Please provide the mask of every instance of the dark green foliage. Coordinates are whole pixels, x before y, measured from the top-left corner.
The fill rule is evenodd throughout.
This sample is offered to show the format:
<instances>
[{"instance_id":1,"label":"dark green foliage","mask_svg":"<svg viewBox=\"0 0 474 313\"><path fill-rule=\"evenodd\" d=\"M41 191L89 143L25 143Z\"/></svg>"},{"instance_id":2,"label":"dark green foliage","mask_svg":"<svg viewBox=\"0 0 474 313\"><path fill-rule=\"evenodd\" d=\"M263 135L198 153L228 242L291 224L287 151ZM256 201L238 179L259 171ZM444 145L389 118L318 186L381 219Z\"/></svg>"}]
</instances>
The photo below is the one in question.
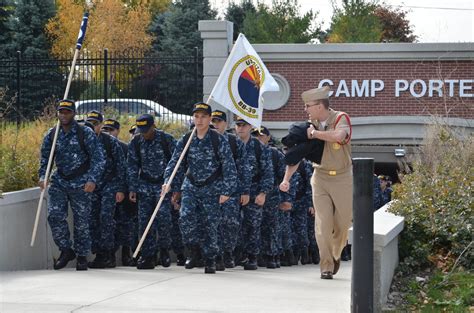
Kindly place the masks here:
<instances>
[{"instance_id":1,"label":"dark green foliage","mask_svg":"<svg viewBox=\"0 0 474 313\"><path fill-rule=\"evenodd\" d=\"M307 43L314 39L319 38L322 32L319 25L316 24L317 13L310 11L303 15L299 13L299 5L297 0L273 0L271 8L263 3L258 4L257 12L247 11L243 25L243 32L251 43Z\"/></svg>"},{"instance_id":2,"label":"dark green foliage","mask_svg":"<svg viewBox=\"0 0 474 313\"><path fill-rule=\"evenodd\" d=\"M225 20L229 21L233 23L233 35L234 41L238 38L239 33L243 32L244 24L245 19L248 14L256 14L256 9L251 0L244 0L239 4L233 3L233 2L228 5L225 15Z\"/></svg>"}]
</instances>

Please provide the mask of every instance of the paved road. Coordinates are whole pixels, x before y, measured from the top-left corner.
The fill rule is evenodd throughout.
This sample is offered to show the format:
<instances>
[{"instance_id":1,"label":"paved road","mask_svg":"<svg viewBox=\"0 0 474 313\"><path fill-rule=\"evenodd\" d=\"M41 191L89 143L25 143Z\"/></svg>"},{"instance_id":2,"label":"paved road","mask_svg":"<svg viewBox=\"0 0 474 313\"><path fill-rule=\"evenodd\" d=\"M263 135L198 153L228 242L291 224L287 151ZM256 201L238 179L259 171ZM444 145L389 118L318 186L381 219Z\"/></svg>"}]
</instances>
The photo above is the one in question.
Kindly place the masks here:
<instances>
[{"instance_id":1,"label":"paved road","mask_svg":"<svg viewBox=\"0 0 474 313\"><path fill-rule=\"evenodd\" d=\"M186 270L182 267L158 268L150 271L139 271L133 268L122 267L106 270L91 270L76 273L75 269L8 272L0 272L0 312L174 312L302 312L335 313L350 312L350 294L351 262L342 262L340 271L332 281L319 279L319 266L311 265L288 267L274 270L262 269L255 271L245 271L241 268L219 272L215 275L203 275L203 269Z\"/></svg>"}]
</instances>

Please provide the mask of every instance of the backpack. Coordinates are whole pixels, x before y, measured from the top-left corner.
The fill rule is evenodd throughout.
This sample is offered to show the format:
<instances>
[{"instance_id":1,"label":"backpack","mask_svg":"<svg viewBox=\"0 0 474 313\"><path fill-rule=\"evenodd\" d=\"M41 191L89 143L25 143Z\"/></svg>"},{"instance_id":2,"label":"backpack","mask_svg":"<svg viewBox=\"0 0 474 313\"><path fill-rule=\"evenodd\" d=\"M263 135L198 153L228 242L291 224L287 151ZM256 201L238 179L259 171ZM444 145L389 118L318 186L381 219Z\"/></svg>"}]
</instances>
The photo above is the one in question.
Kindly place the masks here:
<instances>
[{"instance_id":1,"label":"backpack","mask_svg":"<svg viewBox=\"0 0 474 313\"><path fill-rule=\"evenodd\" d=\"M169 147L169 143L166 138L164 132L157 130L157 132L160 137L160 143L166 159L167 159L168 162L170 160L172 155L171 151ZM141 164L140 141L140 134L136 134L132 139L131 141L131 145L132 145L135 151L140 164Z\"/></svg>"},{"instance_id":2,"label":"backpack","mask_svg":"<svg viewBox=\"0 0 474 313\"><path fill-rule=\"evenodd\" d=\"M237 138L234 134L228 133L229 143L234 160L235 162L236 160L238 155L237 154Z\"/></svg>"}]
</instances>

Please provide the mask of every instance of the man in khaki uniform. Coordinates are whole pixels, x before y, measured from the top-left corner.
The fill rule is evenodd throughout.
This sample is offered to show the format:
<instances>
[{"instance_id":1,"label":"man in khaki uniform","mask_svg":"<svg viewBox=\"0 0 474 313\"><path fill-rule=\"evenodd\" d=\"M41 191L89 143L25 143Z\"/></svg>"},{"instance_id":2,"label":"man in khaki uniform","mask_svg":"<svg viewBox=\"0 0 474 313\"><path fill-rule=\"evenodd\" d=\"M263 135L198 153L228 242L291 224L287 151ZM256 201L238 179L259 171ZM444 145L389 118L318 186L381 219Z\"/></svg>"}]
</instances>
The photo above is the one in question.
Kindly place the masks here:
<instances>
[{"instance_id":1,"label":"man in khaki uniform","mask_svg":"<svg viewBox=\"0 0 474 313\"><path fill-rule=\"evenodd\" d=\"M308 139L319 139L325 141L321 164L313 163L314 171L311 181L313 196L313 203L315 210L316 237L321 259L320 266L322 279L332 279L339 269L341 252L346 243L348 232L352 219L352 166L350 141L351 137L351 126L349 117L346 113L335 111L329 107L329 86L303 92L302 97L306 111L312 124L307 130ZM299 164L295 165L287 167L284 179L280 186L281 191L289 189L289 180Z\"/></svg>"}]
</instances>

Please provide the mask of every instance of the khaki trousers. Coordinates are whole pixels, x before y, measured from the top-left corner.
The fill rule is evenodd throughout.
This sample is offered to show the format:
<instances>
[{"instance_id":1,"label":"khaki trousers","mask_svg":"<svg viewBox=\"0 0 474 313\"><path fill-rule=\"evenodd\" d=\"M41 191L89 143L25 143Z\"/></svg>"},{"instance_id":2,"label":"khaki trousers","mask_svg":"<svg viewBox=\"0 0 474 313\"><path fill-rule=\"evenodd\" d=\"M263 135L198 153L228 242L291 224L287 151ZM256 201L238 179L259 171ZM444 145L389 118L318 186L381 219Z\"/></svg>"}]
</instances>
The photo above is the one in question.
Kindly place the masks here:
<instances>
[{"instance_id":1,"label":"khaki trousers","mask_svg":"<svg viewBox=\"0 0 474 313\"><path fill-rule=\"evenodd\" d=\"M315 232L321 260L320 267L321 272L333 271L334 267L334 260L338 260L345 245L348 238L348 230L351 226L352 220L353 184L352 170L333 176L324 173L320 173L315 170L311 179L312 190L313 194L313 205L315 209Z\"/></svg>"}]
</instances>

